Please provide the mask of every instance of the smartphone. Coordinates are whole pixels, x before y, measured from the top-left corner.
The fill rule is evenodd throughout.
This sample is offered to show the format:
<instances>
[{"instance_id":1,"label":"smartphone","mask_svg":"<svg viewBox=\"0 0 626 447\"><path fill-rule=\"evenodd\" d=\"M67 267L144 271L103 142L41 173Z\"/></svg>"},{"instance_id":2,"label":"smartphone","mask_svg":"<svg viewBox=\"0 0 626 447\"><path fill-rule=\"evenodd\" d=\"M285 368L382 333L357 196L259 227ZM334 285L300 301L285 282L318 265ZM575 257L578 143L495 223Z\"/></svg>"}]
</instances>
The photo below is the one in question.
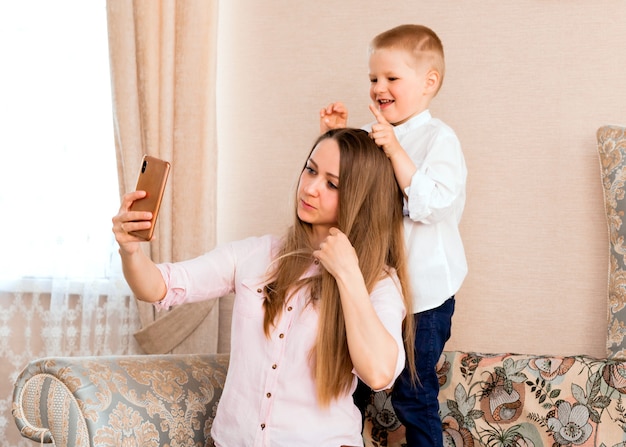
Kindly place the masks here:
<instances>
[{"instance_id":1,"label":"smartphone","mask_svg":"<svg viewBox=\"0 0 626 447\"><path fill-rule=\"evenodd\" d=\"M131 203L130 211L152 211L151 228L144 230L133 231L129 233L147 241L152 238L157 218L165 189L166 184L170 169L170 163L166 161L150 156L144 154L141 164L137 182L136 189L146 191L146 196Z\"/></svg>"}]
</instances>

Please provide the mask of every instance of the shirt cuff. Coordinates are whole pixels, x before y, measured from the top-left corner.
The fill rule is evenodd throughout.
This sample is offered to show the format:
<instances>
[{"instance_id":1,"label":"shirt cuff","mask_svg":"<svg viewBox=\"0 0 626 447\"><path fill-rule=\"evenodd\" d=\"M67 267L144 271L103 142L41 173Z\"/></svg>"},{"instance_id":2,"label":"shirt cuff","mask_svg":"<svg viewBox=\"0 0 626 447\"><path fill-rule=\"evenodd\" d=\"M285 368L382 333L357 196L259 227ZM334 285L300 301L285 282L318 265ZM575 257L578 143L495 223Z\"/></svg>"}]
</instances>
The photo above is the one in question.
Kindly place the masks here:
<instances>
[{"instance_id":1,"label":"shirt cuff","mask_svg":"<svg viewBox=\"0 0 626 447\"><path fill-rule=\"evenodd\" d=\"M172 268L172 264L167 263L165 264L156 264L165 282L167 290L166 294L163 299L157 302L153 303L154 307L158 310L166 310L185 301L186 289L184 282L181 277L176 281L176 275Z\"/></svg>"}]
</instances>

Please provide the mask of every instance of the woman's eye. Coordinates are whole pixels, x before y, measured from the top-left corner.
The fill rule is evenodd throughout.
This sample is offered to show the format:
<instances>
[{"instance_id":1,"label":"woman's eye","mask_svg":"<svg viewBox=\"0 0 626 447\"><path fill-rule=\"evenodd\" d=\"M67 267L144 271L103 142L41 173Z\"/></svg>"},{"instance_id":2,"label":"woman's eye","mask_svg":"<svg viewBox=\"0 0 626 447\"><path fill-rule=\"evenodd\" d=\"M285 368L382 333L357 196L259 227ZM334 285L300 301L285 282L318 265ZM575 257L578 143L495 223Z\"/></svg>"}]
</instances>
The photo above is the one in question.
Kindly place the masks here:
<instances>
[{"instance_id":1,"label":"woman's eye","mask_svg":"<svg viewBox=\"0 0 626 447\"><path fill-rule=\"evenodd\" d=\"M338 189L338 186L335 184L329 181L328 183L328 187L331 189L336 190Z\"/></svg>"},{"instance_id":2,"label":"woman's eye","mask_svg":"<svg viewBox=\"0 0 626 447\"><path fill-rule=\"evenodd\" d=\"M306 172L310 174L315 174L316 172L312 167L308 166L306 166L305 169Z\"/></svg>"}]
</instances>

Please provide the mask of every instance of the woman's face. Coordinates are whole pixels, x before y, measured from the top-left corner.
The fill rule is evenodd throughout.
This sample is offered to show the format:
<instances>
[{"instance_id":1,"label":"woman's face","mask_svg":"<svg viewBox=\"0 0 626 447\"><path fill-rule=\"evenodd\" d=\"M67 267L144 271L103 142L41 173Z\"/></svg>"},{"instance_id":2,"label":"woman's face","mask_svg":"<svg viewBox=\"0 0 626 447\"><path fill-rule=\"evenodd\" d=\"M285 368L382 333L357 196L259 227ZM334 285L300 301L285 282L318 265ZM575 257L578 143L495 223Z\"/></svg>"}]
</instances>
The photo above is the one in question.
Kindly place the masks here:
<instances>
[{"instance_id":1,"label":"woman's face","mask_svg":"<svg viewBox=\"0 0 626 447\"><path fill-rule=\"evenodd\" d=\"M312 225L317 242L321 242L328 234L330 228L337 225L338 214L339 190L340 150L335 139L326 138L317 145L312 152L300 177L297 193L297 215L303 221Z\"/></svg>"}]
</instances>

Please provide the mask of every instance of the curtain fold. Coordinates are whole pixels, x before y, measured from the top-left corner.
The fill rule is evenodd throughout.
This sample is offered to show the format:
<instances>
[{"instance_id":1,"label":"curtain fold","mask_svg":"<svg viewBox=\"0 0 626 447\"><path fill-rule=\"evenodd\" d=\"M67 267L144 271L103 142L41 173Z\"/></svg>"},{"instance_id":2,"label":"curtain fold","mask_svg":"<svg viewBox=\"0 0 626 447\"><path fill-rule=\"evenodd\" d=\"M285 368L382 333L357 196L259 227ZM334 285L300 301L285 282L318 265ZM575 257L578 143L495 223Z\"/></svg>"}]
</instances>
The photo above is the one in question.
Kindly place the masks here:
<instances>
[{"instance_id":1,"label":"curtain fold","mask_svg":"<svg viewBox=\"0 0 626 447\"><path fill-rule=\"evenodd\" d=\"M216 176L215 89L217 26L217 1L195 0L107 0L107 7L116 151L121 194L134 190L140 162L144 153L170 161L172 166L155 231L155 239L144 247L155 262L174 262L200 255L215 245ZM200 303L178 306L167 312L156 312L151 304L138 302L142 329L136 337L145 352L217 352L219 306Z\"/></svg>"}]
</instances>

